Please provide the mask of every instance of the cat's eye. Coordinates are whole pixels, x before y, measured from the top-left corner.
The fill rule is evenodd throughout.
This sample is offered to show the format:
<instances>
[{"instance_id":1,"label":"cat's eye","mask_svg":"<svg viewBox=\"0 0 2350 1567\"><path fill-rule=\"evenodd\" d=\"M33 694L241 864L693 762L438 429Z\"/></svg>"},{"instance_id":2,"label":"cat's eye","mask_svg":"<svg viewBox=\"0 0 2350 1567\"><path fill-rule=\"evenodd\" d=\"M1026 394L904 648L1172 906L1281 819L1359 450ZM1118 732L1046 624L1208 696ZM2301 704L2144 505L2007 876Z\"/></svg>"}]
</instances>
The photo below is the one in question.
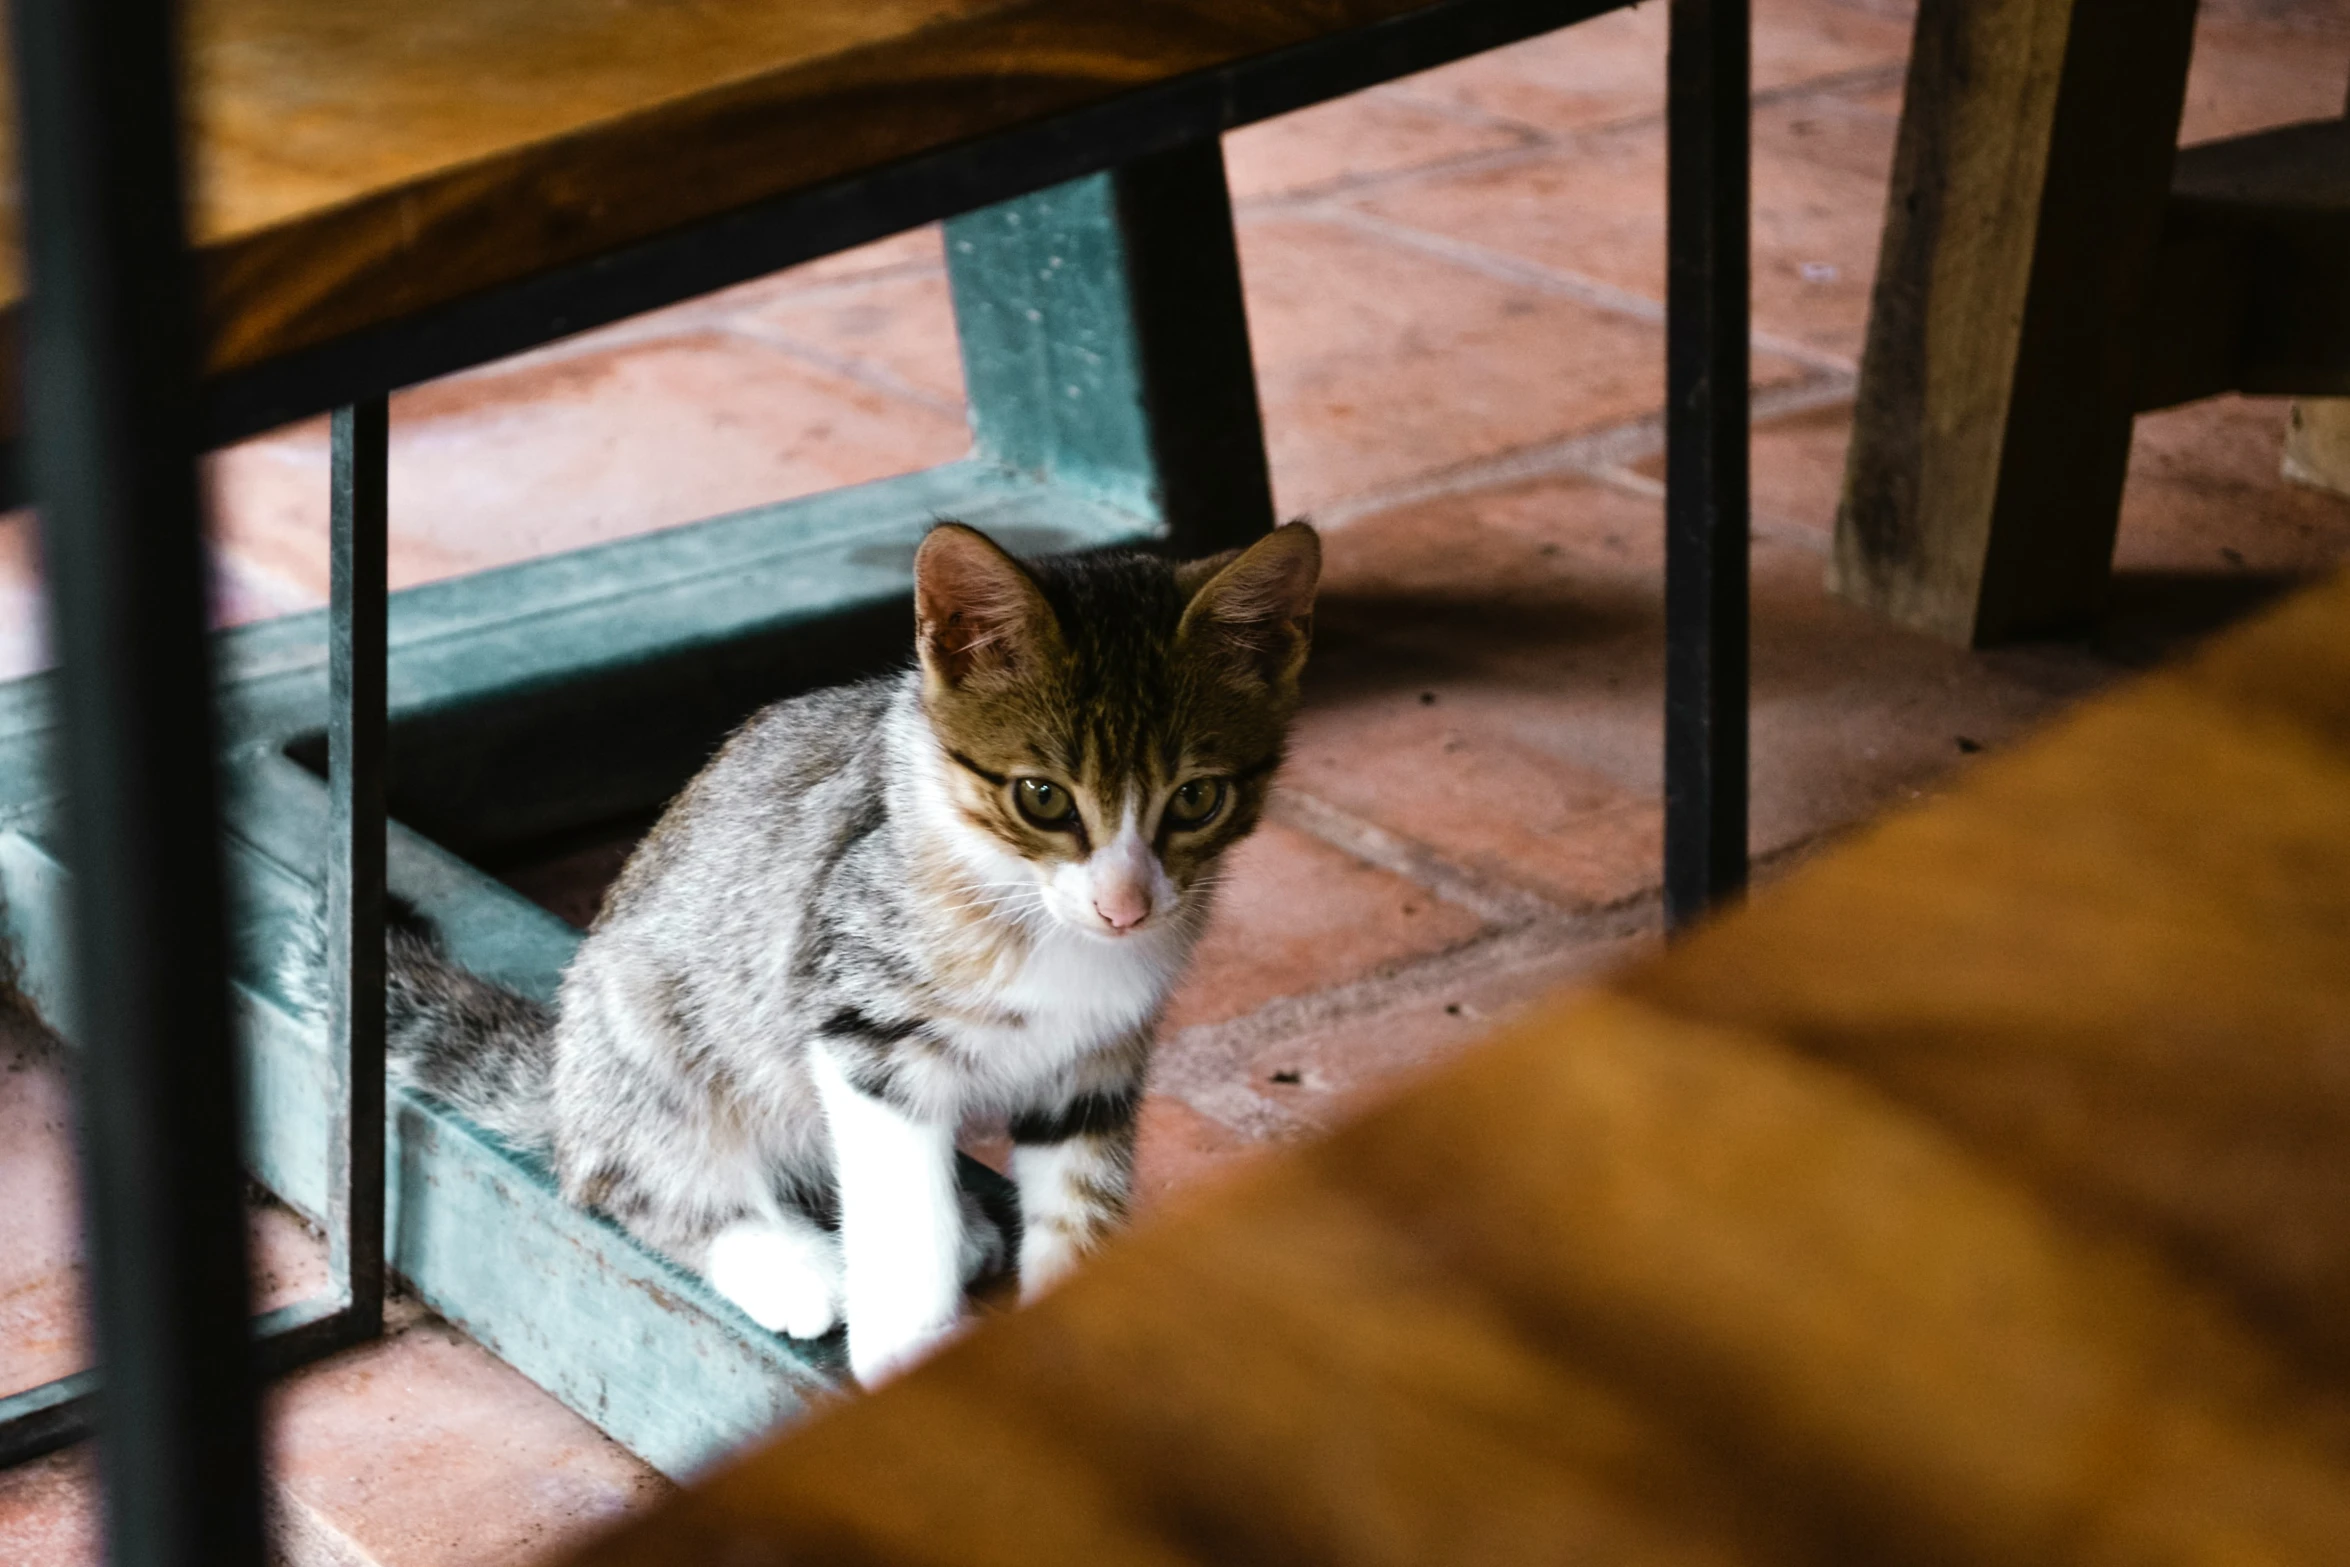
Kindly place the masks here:
<instances>
[{"instance_id":1,"label":"cat's eye","mask_svg":"<svg viewBox=\"0 0 2350 1567\"><path fill-rule=\"evenodd\" d=\"M1227 789L1225 781L1217 778L1194 778L1179 786L1170 799L1167 809L1169 817L1178 825L1188 829L1203 826L1216 817L1224 805Z\"/></svg>"},{"instance_id":2,"label":"cat's eye","mask_svg":"<svg viewBox=\"0 0 2350 1567\"><path fill-rule=\"evenodd\" d=\"M1076 812L1075 802L1067 790L1047 780L1035 778L1021 778L1014 785L1014 798L1020 812L1032 825L1048 829L1065 829L1074 823Z\"/></svg>"}]
</instances>

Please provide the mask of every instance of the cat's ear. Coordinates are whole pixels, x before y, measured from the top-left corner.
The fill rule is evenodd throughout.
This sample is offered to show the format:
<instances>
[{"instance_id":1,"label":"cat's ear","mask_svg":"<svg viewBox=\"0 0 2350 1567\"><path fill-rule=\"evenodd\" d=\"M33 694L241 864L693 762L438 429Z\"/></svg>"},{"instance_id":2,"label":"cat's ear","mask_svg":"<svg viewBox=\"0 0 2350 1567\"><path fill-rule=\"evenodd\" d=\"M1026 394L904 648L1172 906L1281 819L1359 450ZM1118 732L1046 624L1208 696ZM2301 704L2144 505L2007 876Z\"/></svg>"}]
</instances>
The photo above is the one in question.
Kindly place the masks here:
<instances>
[{"instance_id":1,"label":"cat's ear","mask_svg":"<svg viewBox=\"0 0 2350 1567\"><path fill-rule=\"evenodd\" d=\"M1222 563L1193 594L1183 616L1179 638L1184 647L1231 661L1276 689L1292 687L1306 657L1321 561L1318 534L1302 521L1280 527Z\"/></svg>"},{"instance_id":2,"label":"cat's ear","mask_svg":"<svg viewBox=\"0 0 2350 1567\"><path fill-rule=\"evenodd\" d=\"M1236 547L1211 556L1175 564L1173 568L1174 578L1178 592L1187 603L1198 593L1199 589L1239 557L1242 551Z\"/></svg>"},{"instance_id":3,"label":"cat's ear","mask_svg":"<svg viewBox=\"0 0 2350 1567\"><path fill-rule=\"evenodd\" d=\"M1054 614L1034 580L1017 561L984 535L962 524L946 522L926 534L914 560L918 652L926 675L950 689L987 674L1014 674L1040 655L1058 635Z\"/></svg>"}]
</instances>

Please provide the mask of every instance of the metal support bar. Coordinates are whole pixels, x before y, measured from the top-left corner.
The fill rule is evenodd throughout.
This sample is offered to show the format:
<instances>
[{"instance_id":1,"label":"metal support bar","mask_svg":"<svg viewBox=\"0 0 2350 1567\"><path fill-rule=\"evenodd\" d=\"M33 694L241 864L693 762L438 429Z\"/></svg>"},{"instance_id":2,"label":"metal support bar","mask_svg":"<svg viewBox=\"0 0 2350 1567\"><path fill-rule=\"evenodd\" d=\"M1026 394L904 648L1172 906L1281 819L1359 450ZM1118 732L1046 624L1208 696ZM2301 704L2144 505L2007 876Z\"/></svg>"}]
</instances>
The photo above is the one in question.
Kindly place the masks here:
<instances>
[{"instance_id":1,"label":"metal support bar","mask_svg":"<svg viewBox=\"0 0 2350 1567\"><path fill-rule=\"evenodd\" d=\"M1748 787L1749 0L1671 0L1668 75L1668 339L1665 768L1665 900L1668 924L1680 928L1743 887L1746 878Z\"/></svg>"},{"instance_id":2,"label":"metal support bar","mask_svg":"<svg viewBox=\"0 0 2350 1567\"><path fill-rule=\"evenodd\" d=\"M168 0L18 0L11 9L30 284L28 422L60 670L61 766L70 822L73 1031L82 1047L79 1098L84 1210L101 1366L99 1453L109 1560L121 1567L258 1567L262 1546L237 1095L226 987L227 957L191 353L192 302L180 192L178 57Z\"/></svg>"},{"instance_id":3,"label":"metal support bar","mask_svg":"<svg viewBox=\"0 0 2350 1567\"><path fill-rule=\"evenodd\" d=\"M362 1313L340 1288L333 1294L276 1308L259 1316L253 1323L252 1348L259 1376L268 1380L381 1332L381 1295L378 1291L372 1311ZM81 1371L0 1399L0 1469L12 1466L89 1437L96 1426L100 1381L96 1371Z\"/></svg>"},{"instance_id":4,"label":"metal support bar","mask_svg":"<svg viewBox=\"0 0 2350 1567\"><path fill-rule=\"evenodd\" d=\"M1272 527L1272 503L1221 144L1209 138L948 221L946 249L976 446L980 455L1154 520L1178 554L1203 554L1251 541Z\"/></svg>"},{"instance_id":5,"label":"metal support bar","mask_svg":"<svg viewBox=\"0 0 2350 1567\"><path fill-rule=\"evenodd\" d=\"M385 1277L385 1140L383 910L385 871L387 403L382 397L336 413L332 423L331 596L329 615L329 841L327 930L331 1059L337 1092L330 1108L326 1213L332 1294L267 1312L253 1324L254 1350L262 1376L273 1376L381 1333ZM98 1411L99 1374L87 1370L0 1400L0 1468L89 1436Z\"/></svg>"},{"instance_id":6,"label":"metal support bar","mask_svg":"<svg viewBox=\"0 0 2350 1567\"><path fill-rule=\"evenodd\" d=\"M381 1330L384 1280L384 980L388 404L379 397L334 412L331 427L331 597L329 615L329 833L328 906L329 1047L339 1078L330 1151L328 1229L332 1278L350 1313L344 1330L354 1339L373 1336Z\"/></svg>"},{"instance_id":7,"label":"metal support bar","mask_svg":"<svg viewBox=\"0 0 2350 1567\"><path fill-rule=\"evenodd\" d=\"M98 1380L95 1371L82 1371L0 1399L0 1468L13 1466L88 1437L95 1423Z\"/></svg>"}]
</instances>

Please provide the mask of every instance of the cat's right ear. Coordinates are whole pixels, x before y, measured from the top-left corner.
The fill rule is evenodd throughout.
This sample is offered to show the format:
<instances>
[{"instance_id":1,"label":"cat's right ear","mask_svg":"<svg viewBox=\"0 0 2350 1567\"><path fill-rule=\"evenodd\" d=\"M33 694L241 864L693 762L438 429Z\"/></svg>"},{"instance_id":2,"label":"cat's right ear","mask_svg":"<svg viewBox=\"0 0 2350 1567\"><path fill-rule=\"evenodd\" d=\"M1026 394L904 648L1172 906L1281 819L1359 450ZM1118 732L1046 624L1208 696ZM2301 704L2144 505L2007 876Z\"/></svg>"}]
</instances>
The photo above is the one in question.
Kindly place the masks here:
<instances>
[{"instance_id":1,"label":"cat's right ear","mask_svg":"<svg viewBox=\"0 0 2350 1567\"><path fill-rule=\"evenodd\" d=\"M1293 695L1310 639L1313 604L1322 561L1318 536L1311 526L1298 520L1275 529L1244 550L1199 564L1217 568L1192 596L1180 622L1179 641L1245 671L1275 689Z\"/></svg>"},{"instance_id":2,"label":"cat's right ear","mask_svg":"<svg viewBox=\"0 0 2350 1567\"><path fill-rule=\"evenodd\" d=\"M1176 563L1173 569L1178 595L1188 604L1202 587L1240 557L1242 551L1237 547L1212 556Z\"/></svg>"},{"instance_id":3,"label":"cat's right ear","mask_svg":"<svg viewBox=\"0 0 2350 1567\"><path fill-rule=\"evenodd\" d=\"M960 523L940 523L924 538L914 560L918 653L928 680L955 689L987 676L1015 674L1040 655L1058 635L1052 610L1027 570L986 536Z\"/></svg>"}]
</instances>

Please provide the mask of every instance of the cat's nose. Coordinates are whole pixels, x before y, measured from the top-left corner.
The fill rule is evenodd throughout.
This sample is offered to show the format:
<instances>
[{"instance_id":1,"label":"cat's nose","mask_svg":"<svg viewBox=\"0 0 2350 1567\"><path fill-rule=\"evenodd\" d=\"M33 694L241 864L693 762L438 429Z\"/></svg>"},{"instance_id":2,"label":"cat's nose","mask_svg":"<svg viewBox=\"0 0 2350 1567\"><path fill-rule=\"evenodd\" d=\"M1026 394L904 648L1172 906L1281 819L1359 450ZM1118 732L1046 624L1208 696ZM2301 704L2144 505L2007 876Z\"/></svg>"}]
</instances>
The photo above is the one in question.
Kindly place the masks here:
<instances>
[{"instance_id":1,"label":"cat's nose","mask_svg":"<svg viewBox=\"0 0 2350 1567\"><path fill-rule=\"evenodd\" d=\"M1149 916L1151 909L1147 891L1131 882L1109 886L1097 893L1093 901L1094 911L1113 931L1124 933L1141 925Z\"/></svg>"}]
</instances>

